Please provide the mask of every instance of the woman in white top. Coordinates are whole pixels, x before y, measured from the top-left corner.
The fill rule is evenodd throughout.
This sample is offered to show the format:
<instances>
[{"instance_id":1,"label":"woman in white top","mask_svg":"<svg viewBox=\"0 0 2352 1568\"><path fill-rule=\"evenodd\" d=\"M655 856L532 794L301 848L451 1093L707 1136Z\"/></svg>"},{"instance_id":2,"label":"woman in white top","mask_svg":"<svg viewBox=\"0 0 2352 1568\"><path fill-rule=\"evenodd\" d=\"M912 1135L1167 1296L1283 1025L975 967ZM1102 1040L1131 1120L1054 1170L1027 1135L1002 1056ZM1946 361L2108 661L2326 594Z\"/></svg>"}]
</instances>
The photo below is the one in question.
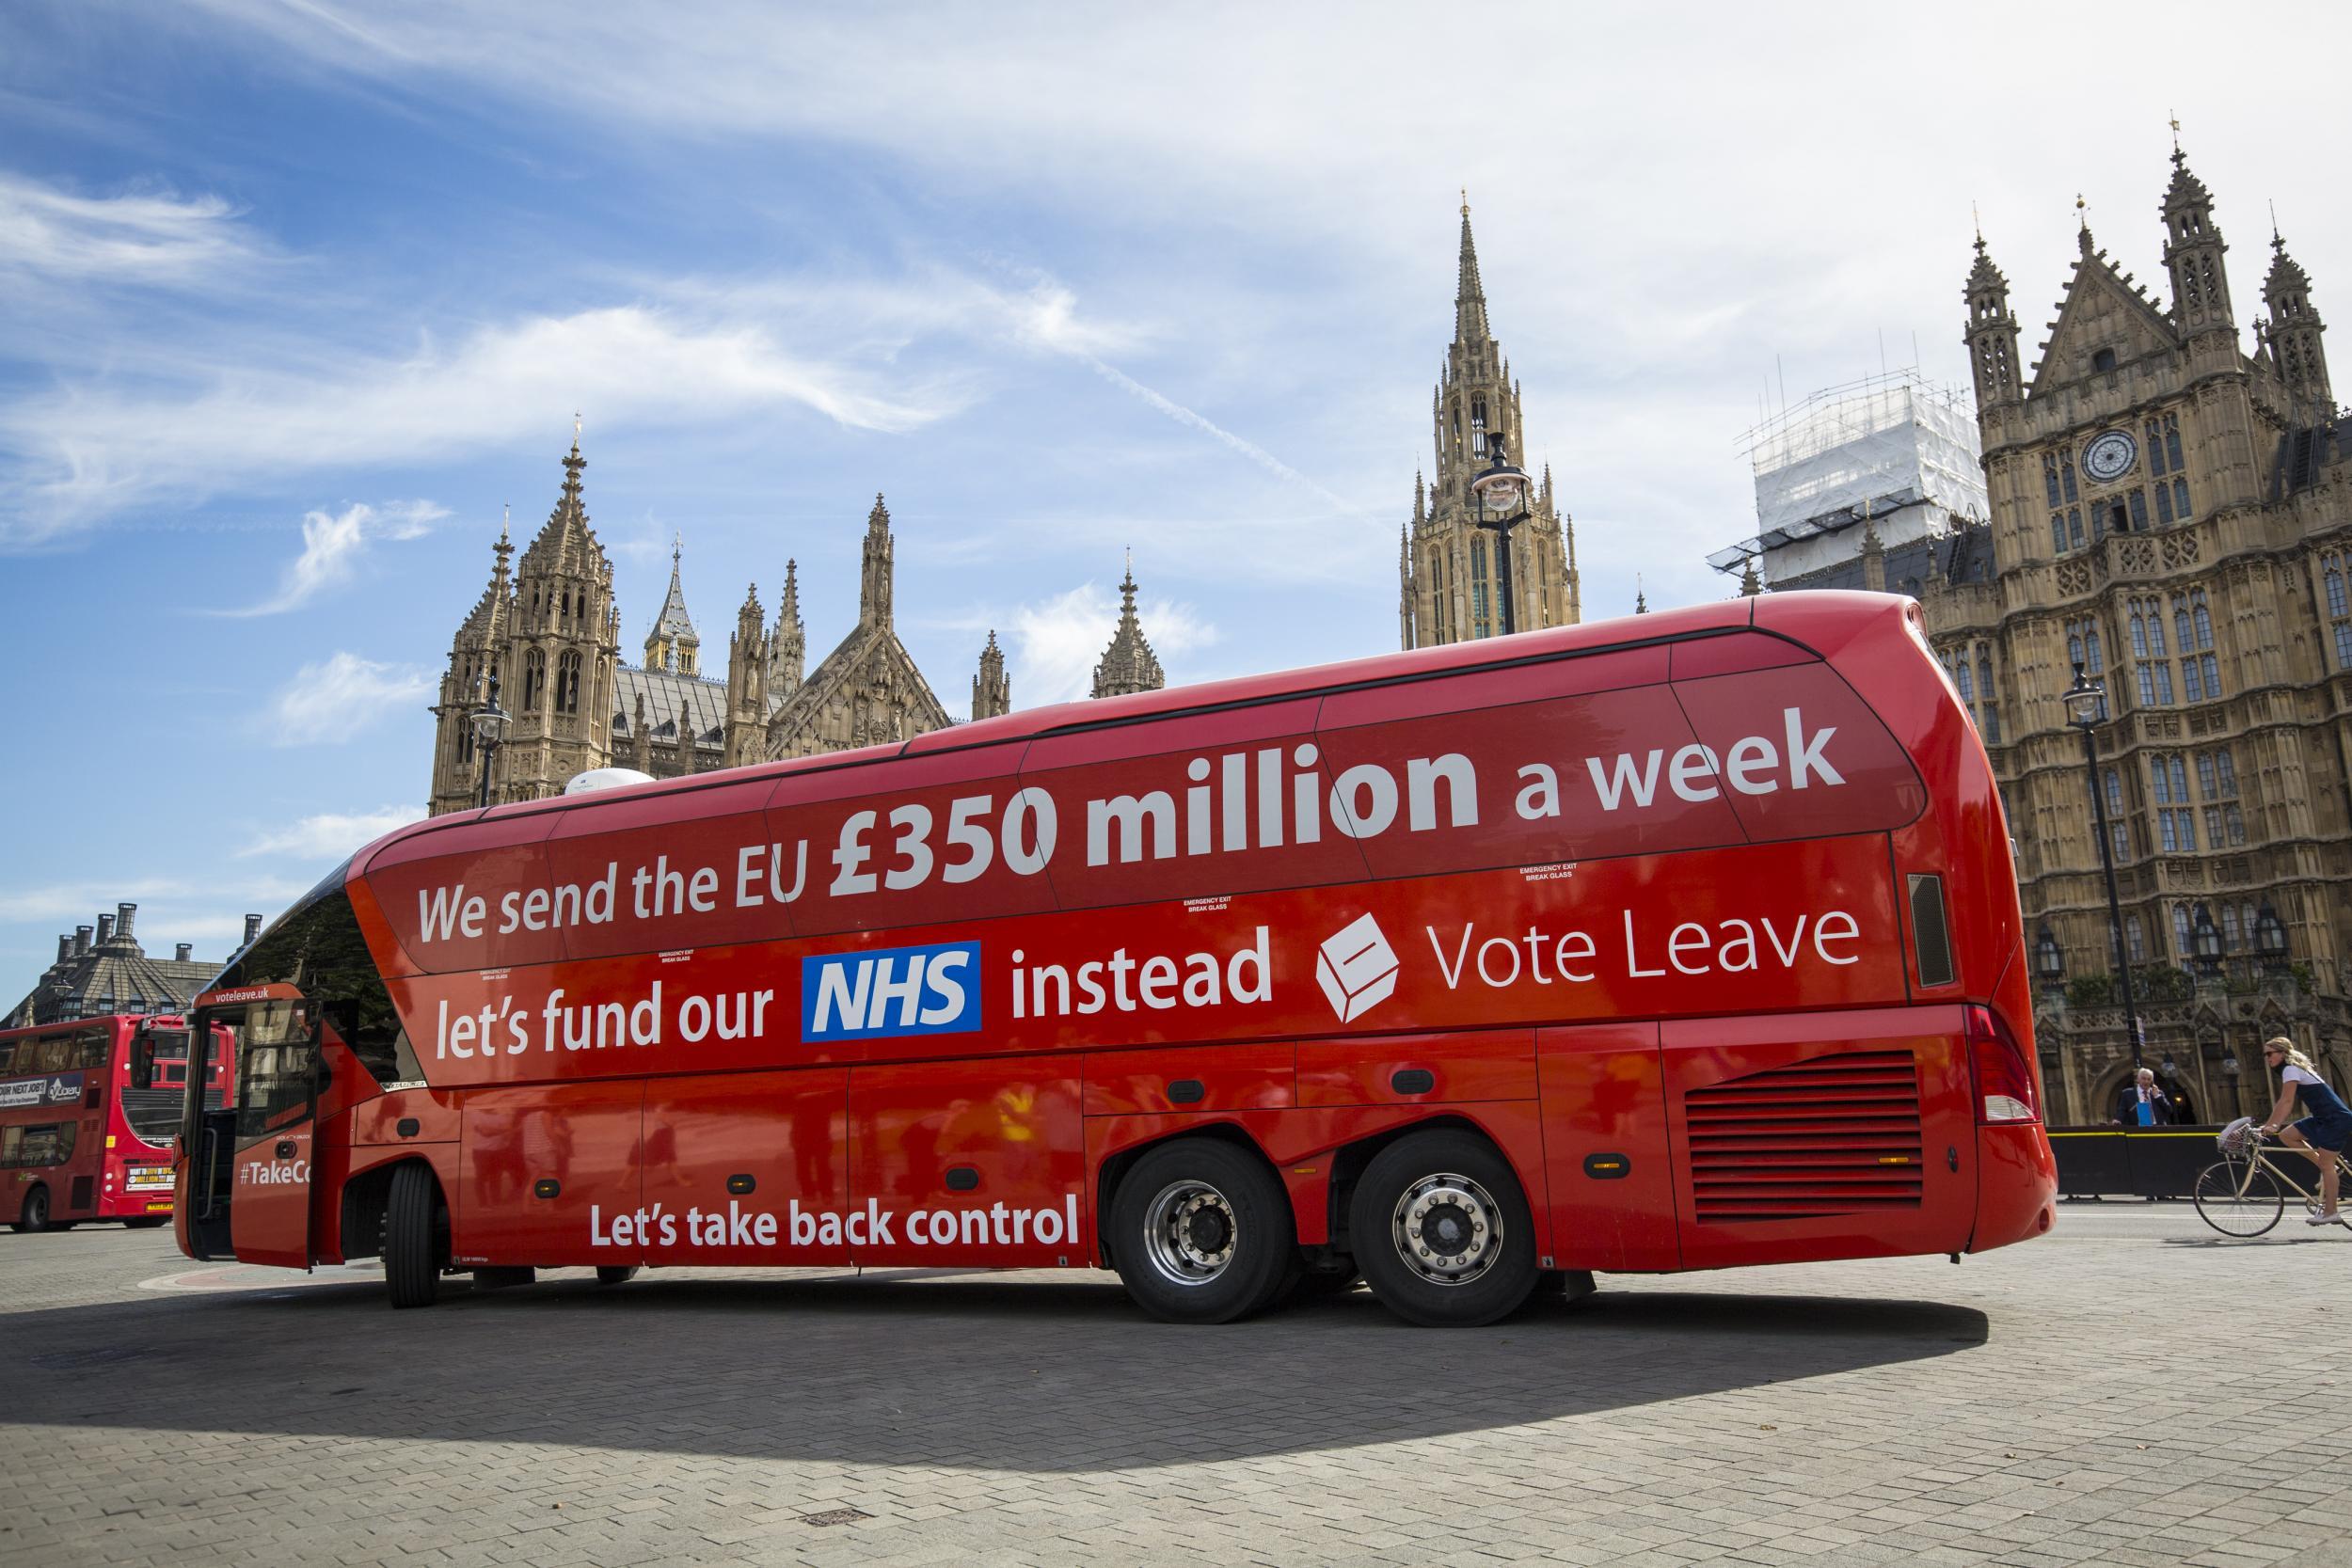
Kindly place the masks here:
<instances>
[{"instance_id":1,"label":"woman in white top","mask_svg":"<svg viewBox=\"0 0 2352 1568\"><path fill-rule=\"evenodd\" d=\"M2310 1058L2284 1037L2274 1037L2264 1044L2265 1064L2280 1073L2280 1094L2261 1130L2265 1134L2280 1136L2288 1145L2300 1148L2321 1167L2321 1208L2306 1221L2312 1226L2344 1223L2340 1211L2340 1168L2338 1158L2352 1142L2352 1109L2318 1076ZM2299 1107L2304 1115L2290 1127L2284 1122Z\"/></svg>"}]
</instances>

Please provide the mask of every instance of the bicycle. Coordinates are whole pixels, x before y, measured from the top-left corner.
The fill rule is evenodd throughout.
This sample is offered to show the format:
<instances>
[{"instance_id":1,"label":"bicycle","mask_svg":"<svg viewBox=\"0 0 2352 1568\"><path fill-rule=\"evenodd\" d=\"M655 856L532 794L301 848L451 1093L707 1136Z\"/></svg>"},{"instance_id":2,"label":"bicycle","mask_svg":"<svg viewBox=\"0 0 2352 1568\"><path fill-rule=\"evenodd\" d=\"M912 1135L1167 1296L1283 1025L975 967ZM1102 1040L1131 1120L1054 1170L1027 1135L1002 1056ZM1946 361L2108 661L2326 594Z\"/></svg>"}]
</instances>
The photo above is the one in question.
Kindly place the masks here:
<instances>
[{"instance_id":1,"label":"bicycle","mask_svg":"<svg viewBox=\"0 0 2352 1568\"><path fill-rule=\"evenodd\" d=\"M2275 1161L2274 1154L2289 1148L2267 1139L2249 1117L2241 1117L2225 1127L2216 1141L2225 1158L2199 1173L2192 1196L2201 1217L2216 1230L2236 1239L2253 1239L2274 1228L2285 1211L2285 1189L2292 1189L2313 1212L2320 1200L2314 1189L2306 1188ZM2340 1154L2335 1157L2348 1186L2352 1186L2352 1161ZM2304 1152L2291 1149L2296 1166L2309 1164Z\"/></svg>"}]
</instances>

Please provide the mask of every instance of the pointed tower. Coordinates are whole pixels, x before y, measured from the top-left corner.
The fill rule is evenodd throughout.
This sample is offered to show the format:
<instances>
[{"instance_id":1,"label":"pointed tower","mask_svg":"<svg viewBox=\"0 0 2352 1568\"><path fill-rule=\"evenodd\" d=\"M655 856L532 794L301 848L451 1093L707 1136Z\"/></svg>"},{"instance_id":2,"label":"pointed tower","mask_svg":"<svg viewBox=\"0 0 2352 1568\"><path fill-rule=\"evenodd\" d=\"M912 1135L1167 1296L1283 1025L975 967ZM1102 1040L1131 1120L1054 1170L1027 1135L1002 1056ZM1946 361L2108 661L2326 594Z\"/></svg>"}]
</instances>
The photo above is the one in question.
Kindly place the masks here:
<instances>
[{"instance_id":1,"label":"pointed tower","mask_svg":"<svg viewBox=\"0 0 2352 1568\"><path fill-rule=\"evenodd\" d=\"M1163 670L1140 627L1136 606L1136 588L1130 562L1121 581L1121 610L1116 632L1102 660L1095 667L1090 697L1101 698L1160 689L1166 685Z\"/></svg>"},{"instance_id":2,"label":"pointed tower","mask_svg":"<svg viewBox=\"0 0 2352 1568\"><path fill-rule=\"evenodd\" d=\"M1759 596L1764 590L1756 566L1756 558L1751 554L1744 562L1740 590L1740 595L1750 597Z\"/></svg>"},{"instance_id":3,"label":"pointed tower","mask_svg":"<svg viewBox=\"0 0 2352 1568\"><path fill-rule=\"evenodd\" d=\"M1490 437L1522 458L1527 452L1520 389L1494 338L1466 198L1461 206L1454 330L1433 396L1434 474L1424 492L1417 477L1415 507L1400 565L1401 639L1404 647L1433 646L1502 631L1502 571L1507 552L1516 630L1574 624L1581 616L1581 595L1574 566L1572 523L1559 508L1549 483L1534 497L1524 519L1512 525L1510 550L1499 550L1493 528L1481 528L1471 482L1491 461Z\"/></svg>"},{"instance_id":4,"label":"pointed tower","mask_svg":"<svg viewBox=\"0 0 2352 1568\"><path fill-rule=\"evenodd\" d=\"M2019 368L2019 325L2010 312L2008 283L2004 275L1991 260L1980 230L1975 240L1975 260L1964 289L1969 319L1963 338L1969 353L1979 410L1988 410L2017 403L2022 389Z\"/></svg>"},{"instance_id":5,"label":"pointed tower","mask_svg":"<svg viewBox=\"0 0 2352 1568\"><path fill-rule=\"evenodd\" d=\"M2230 369L2236 369L2237 343L2223 258L2227 248L2214 218L2212 198L2203 183L2188 168L2177 139L2172 156L2174 171L2161 209L2169 236L2162 255L2172 283L2174 323L2194 350L2204 334L2226 334L2226 341L2216 338L2208 352L2227 353Z\"/></svg>"},{"instance_id":6,"label":"pointed tower","mask_svg":"<svg viewBox=\"0 0 2352 1568\"><path fill-rule=\"evenodd\" d=\"M644 668L691 676L699 675L699 641L684 601L681 580L682 535L674 535L673 569L663 605L644 643Z\"/></svg>"},{"instance_id":7,"label":"pointed tower","mask_svg":"<svg viewBox=\"0 0 2352 1568\"><path fill-rule=\"evenodd\" d=\"M772 705L790 698L801 689L805 673L805 635L799 601L796 560L788 560L778 616L768 648L766 689Z\"/></svg>"},{"instance_id":8,"label":"pointed tower","mask_svg":"<svg viewBox=\"0 0 2352 1568\"><path fill-rule=\"evenodd\" d=\"M860 628L890 628L893 617L892 604L895 546L890 525L890 516L882 494L878 492L867 520L867 528L863 548L859 622Z\"/></svg>"},{"instance_id":9,"label":"pointed tower","mask_svg":"<svg viewBox=\"0 0 2352 1568\"><path fill-rule=\"evenodd\" d=\"M2274 258L2262 293L2268 318L2267 334L2278 376L2298 410L2329 410L2333 405L2322 339L2324 325L2310 300L2311 285L2307 273L2284 249L2282 238L2273 230Z\"/></svg>"},{"instance_id":10,"label":"pointed tower","mask_svg":"<svg viewBox=\"0 0 2352 1568\"><path fill-rule=\"evenodd\" d=\"M755 582L749 586L730 644L727 665L727 707L724 726L723 767L737 767L764 758L768 705L766 695L769 651L769 639Z\"/></svg>"},{"instance_id":11,"label":"pointed tower","mask_svg":"<svg viewBox=\"0 0 2352 1568\"><path fill-rule=\"evenodd\" d=\"M474 808L478 799L480 760L470 716L484 698L487 681L501 673L513 611L513 590L508 562L514 551L505 522L493 550L494 565L488 584L454 637L436 705L430 709L437 721L428 811L434 815Z\"/></svg>"},{"instance_id":12,"label":"pointed tower","mask_svg":"<svg viewBox=\"0 0 2352 1568\"><path fill-rule=\"evenodd\" d=\"M558 794L573 775L609 763L618 648L611 564L594 531L584 506L582 474L586 466L576 427L559 499L546 524L522 552L516 575L501 702L515 715L498 757L493 800L531 800Z\"/></svg>"},{"instance_id":13,"label":"pointed tower","mask_svg":"<svg viewBox=\"0 0 2352 1568\"><path fill-rule=\"evenodd\" d=\"M974 680L971 717L975 721L1009 713L1009 682L1003 655L998 645L994 632L991 629L984 648L979 657L977 673Z\"/></svg>"}]
</instances>

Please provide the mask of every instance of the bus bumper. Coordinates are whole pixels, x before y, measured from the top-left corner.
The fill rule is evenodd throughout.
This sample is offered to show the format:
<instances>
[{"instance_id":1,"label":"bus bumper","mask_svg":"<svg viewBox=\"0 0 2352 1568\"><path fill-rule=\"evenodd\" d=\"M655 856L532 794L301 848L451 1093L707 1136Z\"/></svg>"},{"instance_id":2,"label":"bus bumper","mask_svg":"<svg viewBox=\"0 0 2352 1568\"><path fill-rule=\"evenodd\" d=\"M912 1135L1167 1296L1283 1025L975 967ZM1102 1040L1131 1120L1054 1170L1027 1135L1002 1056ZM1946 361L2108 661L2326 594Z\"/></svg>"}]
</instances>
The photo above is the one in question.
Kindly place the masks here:
<instances>
[{"instance_id":1,"label":"bus bumper","mask_svg":"<svg viewBox=\"0 0 2352 1568\"><path fill-rule=\"evenodd\" d=\"M1979 1126L1979 1198L1976 1225L1967 1251L1974 1254L2032 1238L2047 1232L2054 1223L2057 1179L2054 1157L2044 1130L2038 1122Z\"/></svg>"}]
</instances>

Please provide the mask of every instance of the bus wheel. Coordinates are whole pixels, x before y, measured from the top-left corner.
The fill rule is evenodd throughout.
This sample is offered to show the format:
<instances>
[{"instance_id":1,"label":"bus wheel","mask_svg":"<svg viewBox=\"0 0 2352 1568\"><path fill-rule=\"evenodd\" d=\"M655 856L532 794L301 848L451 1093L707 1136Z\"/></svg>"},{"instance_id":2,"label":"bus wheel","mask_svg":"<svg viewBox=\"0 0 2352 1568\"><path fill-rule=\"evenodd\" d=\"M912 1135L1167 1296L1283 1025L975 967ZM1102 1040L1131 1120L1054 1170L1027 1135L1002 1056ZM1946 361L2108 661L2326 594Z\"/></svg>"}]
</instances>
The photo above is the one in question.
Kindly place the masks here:
<instances>
[{"instance_id":1,"label":"bus wheel","mask_svg":"<svg viewBox=\"0 0 2352 1568\"><path fill-rule=\"evenodd\" d=\"M597 1266L596 1273L598 1284L604 1286L615 1286L626 1283L634 1277L639 1272L639 1267L631 1265Z\"/></svg>"},{"instance_id":2,"label":"bus wheel","mask_svg":"<svg viewBox=\"0 0 2352 1568\"><path fill-rule=\"evenodd\" d=\"M1349 1214L1355 1259L1376 1297L1400 1318L1428 1326L1474 1326L1495 1322L1526 1302L1538 1275L1532 1214L1509 1164L1483 1138L1462 1131L1439 1130L1409 1135L1375 1154L1358 1184Z\"/></svg>"},{"instance_id":3,"label":"bus wheel","mask_svg":"<svg viewBox=\"0 0 2352 1568\"><path fill-rule=\"evenodd\" d=\"M35 1185L24 1196L18 1218L10 1226L18 1233L39 1234L53 1229L48 1191L45 1186Z\"/></svg>"},{"instance_id":4,"label":"bus wheel","mask_svg":"<svg viewBox=\"0 0 2352 1568\"><path fill-rule=\"evenodd\" d=\"M442 1250L438 1218L438 1186L431 1168L421 1164L408 1162L394 1168L388 1186L381 1248L389 1300L395 1309L431 1306L437 1299Z\"/></svg>"},{"instance_id":5,"label":"bus wheel","mask_svg":"<svg viewBox=\"0 0 2352 1568\"><path fill-rule=\"evenodd\" d=\"M1286 1194L1273 1173L1254 1155L1217 1139L1187 1138L1157 1147L1145 1154L1121 1180L1111 1209L1111 1253L1128 1292L1143 1309L1163 1321L1209 1323L1232 1321L1267 1307L1290 1279L1296 1257L1295 1227Z\"/></svg>"}]
</instances>

